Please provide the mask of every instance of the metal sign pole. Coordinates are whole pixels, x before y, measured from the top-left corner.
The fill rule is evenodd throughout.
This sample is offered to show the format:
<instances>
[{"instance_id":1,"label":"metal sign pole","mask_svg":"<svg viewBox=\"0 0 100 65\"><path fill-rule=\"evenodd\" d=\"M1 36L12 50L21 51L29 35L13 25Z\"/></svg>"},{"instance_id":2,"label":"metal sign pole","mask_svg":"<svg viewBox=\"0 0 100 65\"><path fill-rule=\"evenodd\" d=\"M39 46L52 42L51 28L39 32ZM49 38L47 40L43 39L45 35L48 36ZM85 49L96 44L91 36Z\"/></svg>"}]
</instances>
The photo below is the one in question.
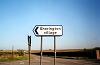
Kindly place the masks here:
<instances>
[{"instance_id":1,"label":"metal sign pole","mask_svg":"<svg viewBox=\"0 0 100 65\"><path fill-rule=\"evenodd\" d=\"M31 36L28 36L28 46L29 50L28 48L29 56L29 65L30 65L30 57L31 45Z\"/></svg>"},{"instance_id":2,"label":"metal sign pole","mask_svg":"<svg viewBox=\"0 0 100 65\"><path fill-rule=\"evenodd\" d=\"M40 50L41 48L40 55L41 53L40 58L40 65L42 65L42 35L41 37L41 46Z\"/></svg>"},{"instance_id":3,"label":"metal sign pole","mask_svg":"<svg viewBox=\"0 0 100 65\"><path fill-rule=\"evenodd\" d=\"M54 59L54 65L56 65L56 37L54 35L54 54L55 52Z\"/></svg>"},{"instance_id":4,"label":"metal sign pole","mask_svg":"<svg viewBox=\"0 0 100 65\"><path fill-rule=\"evenodd\" d=\"M29 47L29 65L30 65L30 45Z\"/></svg>"}]
</instances>

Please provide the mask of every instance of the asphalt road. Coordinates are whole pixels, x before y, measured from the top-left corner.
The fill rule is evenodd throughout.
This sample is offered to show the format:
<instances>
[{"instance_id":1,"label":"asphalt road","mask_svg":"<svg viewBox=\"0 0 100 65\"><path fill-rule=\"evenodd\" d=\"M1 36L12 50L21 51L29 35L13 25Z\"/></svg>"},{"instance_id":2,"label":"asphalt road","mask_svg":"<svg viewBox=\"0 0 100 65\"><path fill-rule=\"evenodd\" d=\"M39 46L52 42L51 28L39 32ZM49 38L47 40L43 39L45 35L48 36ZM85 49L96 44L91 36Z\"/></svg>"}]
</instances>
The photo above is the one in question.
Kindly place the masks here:
<instances>
[{"instance_id":1,"label":"asphalt road","mask_svg":"<svg viewBox=\"0 0 100 65\"><path fill-rule=\"evenodd\" d=\"M56 65L100 65L100 63L99 62L91 61L80 60L66 59L57 58L56 61ZM7 62L0 62L0 65L29 65L28 60L21 60L23 61L19 61ZM48 57L42 57L42 65L54 65L54 58ZM33 58L31 60L31 65L40 65L40 57L35 55L33 55Z\"/></svg>"}]
</instances>

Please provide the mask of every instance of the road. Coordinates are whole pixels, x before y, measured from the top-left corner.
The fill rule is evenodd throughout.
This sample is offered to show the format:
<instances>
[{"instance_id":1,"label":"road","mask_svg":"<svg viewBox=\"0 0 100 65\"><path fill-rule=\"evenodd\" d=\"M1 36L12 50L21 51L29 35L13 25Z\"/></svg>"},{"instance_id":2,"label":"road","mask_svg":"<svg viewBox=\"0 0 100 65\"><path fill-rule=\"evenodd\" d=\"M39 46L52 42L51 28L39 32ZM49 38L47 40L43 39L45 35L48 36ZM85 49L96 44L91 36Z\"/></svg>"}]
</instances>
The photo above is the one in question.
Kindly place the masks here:
<instances>
[{"instance_id":1,"label":"road","mask_svg":"<svg viewBox=\"0 0 100 65\"><path fill-rule=\"evenodd\" d=\"M78 60L69 59L65 59L57 58L56 61L56 65L100 65L100 63L99 63L92 61ZM28 60L22 60L20 61L19 59L18 61L8 62L0 62L0 65L29 65L28 62ZM42 57L42 65L54 65L54 58L48 57ZM31 60L31 65L40 65L40 62L39 64L40 60L40 57L35 55L33 55L33 58Z\"/></svg>"}]
</instances>

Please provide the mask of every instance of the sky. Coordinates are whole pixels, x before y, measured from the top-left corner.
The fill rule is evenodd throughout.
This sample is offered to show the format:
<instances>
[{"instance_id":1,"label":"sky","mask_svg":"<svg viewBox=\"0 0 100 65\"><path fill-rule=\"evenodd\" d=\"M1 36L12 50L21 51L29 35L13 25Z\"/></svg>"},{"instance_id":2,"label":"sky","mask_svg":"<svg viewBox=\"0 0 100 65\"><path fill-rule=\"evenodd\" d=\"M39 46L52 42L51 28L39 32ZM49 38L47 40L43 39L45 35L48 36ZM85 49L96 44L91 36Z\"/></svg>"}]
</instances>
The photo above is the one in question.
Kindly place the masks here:
<instances>
[{"instance_id":1,"label":"sky","mask_svg":"<svg viewBox=\"0 0 100 65\"><path fill-rule=\"evenodd\" d=\"M56 38L56 48L59 49L80 49L89 48L100 47L100 0L0 0L0 49L12 49L12 46L14 46L14 49L27 49L27 37L29 34L32 38L32 49L39 50L40 48L41 37L36 37L32 31L36 24L37 25L62 25L63 27L63 36L57 37ZM54 38L52 37L43 37L43 49L53 49L54 42Z\"/></svg>"}]
</instances>

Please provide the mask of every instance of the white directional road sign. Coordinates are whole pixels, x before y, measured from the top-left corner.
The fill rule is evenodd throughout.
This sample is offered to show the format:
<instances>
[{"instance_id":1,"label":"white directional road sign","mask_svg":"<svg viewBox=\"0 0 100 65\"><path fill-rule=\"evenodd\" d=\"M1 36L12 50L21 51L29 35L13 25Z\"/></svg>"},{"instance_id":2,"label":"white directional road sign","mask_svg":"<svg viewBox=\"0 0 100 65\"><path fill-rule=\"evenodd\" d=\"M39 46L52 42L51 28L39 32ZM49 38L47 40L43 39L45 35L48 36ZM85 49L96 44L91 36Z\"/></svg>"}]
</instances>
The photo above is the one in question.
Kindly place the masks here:
<instances>
[{"instance_id":1,"label":"white directional road sign","mask_svg":"<svg viewBox=\"0 0 100 65\"><path fill-rule=\"evenodd\" d=\"M37 36L62 36L63 32L63 26L61 25L36 25L33 30L34 34Z\"/></svg>"}]
</instances>

